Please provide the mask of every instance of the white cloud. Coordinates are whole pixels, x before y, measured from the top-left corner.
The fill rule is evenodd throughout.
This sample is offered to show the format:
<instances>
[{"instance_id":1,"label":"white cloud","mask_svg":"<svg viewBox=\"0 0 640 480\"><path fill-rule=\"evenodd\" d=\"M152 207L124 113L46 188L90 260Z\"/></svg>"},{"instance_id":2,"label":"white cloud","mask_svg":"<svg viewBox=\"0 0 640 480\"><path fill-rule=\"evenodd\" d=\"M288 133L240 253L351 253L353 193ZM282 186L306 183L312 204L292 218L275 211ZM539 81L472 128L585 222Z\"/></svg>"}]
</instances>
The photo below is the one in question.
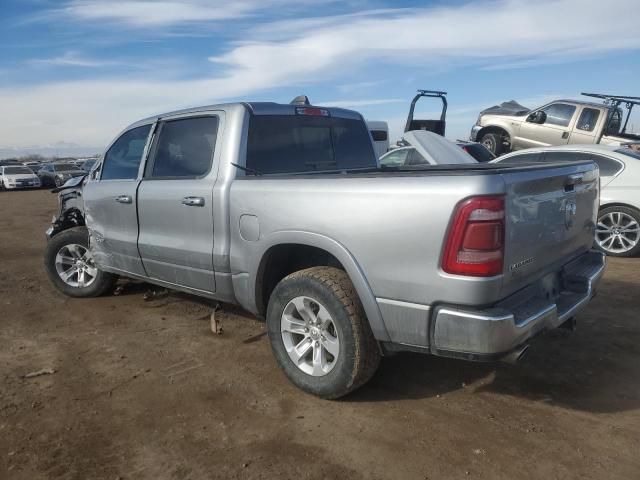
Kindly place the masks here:
<instances>
[{"instance_id":1,"label":"white cloud","mask_svg":"<svg viewBox=\"0 0 640 480\"><path fill-rule=\"evenodd\" d=\"M405 103L407 99L397 98L380 98L376 99L364 99L342 100L317 101L317 105L320 105L329 107L350 108L350 109L381 105L400 103Z\"/></svg>"},{"instance_id":2,"label":"white cloud","mask_svg":"<svg viewBox=\"0 0 640 480\"><path fill-rule=\"evenodd\" d=\"M29 63L33 65L54 66L88 67L92 68L97 67L104 67L118 65L119 62L108 60L97 60L83 57L74 52L67 52L60 56L50 58L36 59L29 60Z\"/></svg>"},{"instance_id":3,"label":"white cloud","mask_svg":"<svg viewBox=\"0 0 640 480\"><path fill-rule=\"evenodd\" d=\"M199 80L147 80L119 78L60 82L36 86L0 88L0 104L13 121L0 124L1 143L18 145L32 144L36 136L41 144L65 140L84 145L103 145L124 125L142 116L171 109L229 98L245 98L252 93L276 87L299 86L305 84L329 84L338 79L355 79L362 66L381 73L392 64L432 69L471 64L480 68L520 61L571 60L623 50L640 48L640 31L637 27L640 5L636 0L619 0L604 2L597 0L502 0L452 6L388 11L370 11L338 17L291 20L285 30L273 30L273 25L263 26L257 38L241 31L249 40L230 46L227 52L209 59L221 70L216 77ZM76 18L87 20L120 20L130 25L144 23L157 26L205 20L214 21L226 16L241 15L276 3L285 4L290 0L259 1L223 2L154 2L153 8L146 1L108 2L88 0L70 2L64 10ZM380 80L364 77L364 82Z\"/></svg>"},{"instance_id":4,"label":"white cloud","mask_svg":"<svg viewBox=\"0 0 640 480\"><path fill-rule=\"evenodd\" d=\"M139 27L154 27L192 23L201 23L241 18L263 10L289 6L293 7L312 2L309 0L189 0L112 0L72 0L62 7L52 12L55 16L75 18L84 21L102 21L121 22L127 25Z\"/></svg>"}]
</instances>

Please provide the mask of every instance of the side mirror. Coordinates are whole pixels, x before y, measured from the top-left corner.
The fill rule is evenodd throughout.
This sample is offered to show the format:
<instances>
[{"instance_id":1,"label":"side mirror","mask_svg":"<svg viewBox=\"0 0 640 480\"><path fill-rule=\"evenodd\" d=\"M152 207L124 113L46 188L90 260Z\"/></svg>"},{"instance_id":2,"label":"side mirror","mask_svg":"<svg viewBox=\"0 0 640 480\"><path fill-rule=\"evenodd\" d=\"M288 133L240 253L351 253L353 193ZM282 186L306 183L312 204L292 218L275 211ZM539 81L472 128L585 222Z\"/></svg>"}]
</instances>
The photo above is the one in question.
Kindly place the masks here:
<instances>
[{"instance_id":1,"label":"side mirror","mask_svg":"<svg viewBox=\"0 0 640 480\"><path fill-rule=\"evenodd\" d=\"M528 116L527 118L527 122L539 124L543 124L546 122L547 116L545 112L543 111L536 111Z\"/></svg>"}]
</instances>

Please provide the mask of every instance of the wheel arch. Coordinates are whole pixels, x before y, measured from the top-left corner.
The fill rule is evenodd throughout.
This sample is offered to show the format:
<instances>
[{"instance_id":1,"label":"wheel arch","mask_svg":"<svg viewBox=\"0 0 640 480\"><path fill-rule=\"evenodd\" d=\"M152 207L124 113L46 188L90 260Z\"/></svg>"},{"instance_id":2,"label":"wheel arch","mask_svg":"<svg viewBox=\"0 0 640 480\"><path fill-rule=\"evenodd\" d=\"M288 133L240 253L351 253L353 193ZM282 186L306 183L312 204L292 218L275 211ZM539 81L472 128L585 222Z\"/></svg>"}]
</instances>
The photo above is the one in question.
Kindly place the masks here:
<instances>
[{"instance_id":1,"label":"wheel arch","mask_svg":"<svg viewBox=\"0 0 640 480\"><path fill-rule=\"evenodd\" d=\"M507 138L511 139L511 135L509 131L503 127L495 125L489 125L480 129L476 137L478 142L479 142L484 135L492 133L500 135Z\"/></svg>"},{"instance_id":2,"label":"wheel arch","mask_svg":"<svg viewBox=\"0 0 640 480\"><path fill-rule=\"evenodd\" d=\"M604 209L612 207L621 207L628 208L634 210L640 214L640 208L637 207L623 202L617 201L613 201L599 205L598 213Z\"/></svg>"},{"instance_id":3,"label":"wheel arch","mask_svg":"<svg viewBox=\"0 0 640 480\"><path fill-rule=\"evenodd\" d=\"M371 328L377 340L388 341L389 336L384 324L376 299L362 270L353 256L344 245L326 236L316 233L296 231L297 232L278 232L271 235L262 247L251 270L248 292L252 294L255 304L253 310L260 315L264 315L270 294L281 279L293 272L314 266L333 266L344 270L353 284L364 309Z\"/></svg>"}]
</instances>

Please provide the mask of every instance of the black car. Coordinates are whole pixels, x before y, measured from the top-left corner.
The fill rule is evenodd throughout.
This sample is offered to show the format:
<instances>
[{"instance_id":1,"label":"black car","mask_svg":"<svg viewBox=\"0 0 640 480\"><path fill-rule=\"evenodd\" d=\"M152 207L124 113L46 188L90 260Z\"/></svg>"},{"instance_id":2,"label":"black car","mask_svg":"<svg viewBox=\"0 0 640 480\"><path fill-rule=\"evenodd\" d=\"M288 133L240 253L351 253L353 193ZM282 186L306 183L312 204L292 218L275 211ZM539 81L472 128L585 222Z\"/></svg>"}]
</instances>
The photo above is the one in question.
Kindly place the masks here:
<instances>
[{"instance_id":1,"label":"black car","mask_svg":"<svg viewBox=\"0 0 640 480\"><path fill-rule=\"evenodd\" d=\"M40 170L38 170L37 174L40 179L43 186L55 186L57 187L63 185L68 179L87 174L81 168L71 164L63 164L49 163L43 165Z\"/></svg>"}]
</instances>

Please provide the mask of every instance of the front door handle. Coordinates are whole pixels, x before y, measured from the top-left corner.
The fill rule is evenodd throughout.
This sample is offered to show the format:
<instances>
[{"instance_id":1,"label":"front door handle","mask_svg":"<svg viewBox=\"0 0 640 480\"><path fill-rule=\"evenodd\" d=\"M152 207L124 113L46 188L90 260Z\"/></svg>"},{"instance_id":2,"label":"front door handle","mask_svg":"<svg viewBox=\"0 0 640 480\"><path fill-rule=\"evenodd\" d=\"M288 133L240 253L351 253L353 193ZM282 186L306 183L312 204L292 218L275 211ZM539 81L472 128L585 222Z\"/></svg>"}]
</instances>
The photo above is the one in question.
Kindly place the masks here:
<instances>
[{"instance_id":1,"label":"front door handle","mask_svg":"<svg viewBox=\"0 0 640 480\"><path fill-rule=\"evenodd\" d=\"M131 204L132 202L132 197L128 195L120 195L115 198L115 201L120 203L127 204Z\"/></svg>"},{"instance_id":2,"label":"front door handle","mask_svg":"<svg viewBox=\"0 0 640 480\"><path fill-rule=\"evenodd\" d=\"M562 133L562 139L567 139L569 136L569 132L566 131Z\"/></svg>"},{"instance_id":3,"label":"front door handle","mask_svg":"<svg viewBox=\"0 0 640 480\"><path fill-rule=\"evenodd\" d=\"M196 206L201 207L205 205L205 198L201 197L188 196L183 198L181 203L184 205L189 206Z\"/></svg>"}]
</instances>

